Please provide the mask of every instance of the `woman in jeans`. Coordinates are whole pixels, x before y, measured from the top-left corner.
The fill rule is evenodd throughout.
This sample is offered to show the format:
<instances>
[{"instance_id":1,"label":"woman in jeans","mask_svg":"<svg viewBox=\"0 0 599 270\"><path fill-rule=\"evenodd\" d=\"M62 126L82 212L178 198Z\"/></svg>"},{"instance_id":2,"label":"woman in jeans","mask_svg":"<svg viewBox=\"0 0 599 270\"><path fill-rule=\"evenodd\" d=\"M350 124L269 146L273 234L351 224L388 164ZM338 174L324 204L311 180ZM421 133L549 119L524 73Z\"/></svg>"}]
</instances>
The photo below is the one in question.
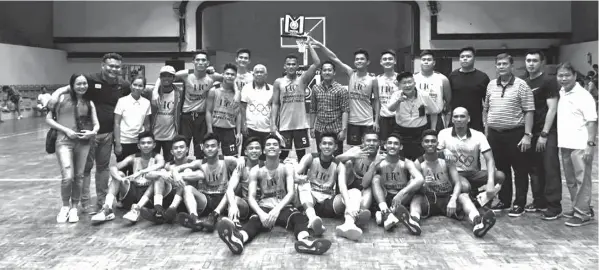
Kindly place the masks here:
<instances>
[{"instance_id":1,"label":"woman in jeans","mask_svg":"<svg viewBox=\"0 0 599 270\"><path fill-rule=\"evenodd\" d=\"M75 74L70 77L70 91L68 96L64 95L56 105L49 108L51 112L47 114L46 121L51 127L57 130L56 149L56 154L61 171L62 176L61 189L61 194L63 205L57 217L57 222L62 223L67 221L71 222L75 222L79 221L77 208L81 195L84 169L90 147L90 140L95 136L99 129L99 125L94 104L90 101L83 98L88 88L87 78L83 75ZM56 120L53 119L53 115L56 115Z\"/></svg>"}]
</instances>

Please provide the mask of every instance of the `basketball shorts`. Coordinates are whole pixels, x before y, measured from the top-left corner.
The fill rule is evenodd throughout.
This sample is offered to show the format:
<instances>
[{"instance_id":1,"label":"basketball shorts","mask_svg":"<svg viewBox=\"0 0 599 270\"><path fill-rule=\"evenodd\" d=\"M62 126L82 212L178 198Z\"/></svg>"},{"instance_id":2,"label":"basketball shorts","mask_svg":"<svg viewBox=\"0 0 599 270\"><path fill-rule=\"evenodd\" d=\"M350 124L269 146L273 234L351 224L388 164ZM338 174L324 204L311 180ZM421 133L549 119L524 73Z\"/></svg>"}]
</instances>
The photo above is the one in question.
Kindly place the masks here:
<instances>
[{"instance_id":1,"label":"basketball shorts","mask_svg":"<svg viewBox=\"0 0 599 270\"><path fill-rule=\"evenodd\" d=\"M309 148L310 144L308 132L308 129L301 129L297 130L293 130L281 131L280 134L282 135L285 142L285 146L280 148L283 150L291 150L293 145L295 145L295 149L298 150Z\"/></svg>"}]
</instances>

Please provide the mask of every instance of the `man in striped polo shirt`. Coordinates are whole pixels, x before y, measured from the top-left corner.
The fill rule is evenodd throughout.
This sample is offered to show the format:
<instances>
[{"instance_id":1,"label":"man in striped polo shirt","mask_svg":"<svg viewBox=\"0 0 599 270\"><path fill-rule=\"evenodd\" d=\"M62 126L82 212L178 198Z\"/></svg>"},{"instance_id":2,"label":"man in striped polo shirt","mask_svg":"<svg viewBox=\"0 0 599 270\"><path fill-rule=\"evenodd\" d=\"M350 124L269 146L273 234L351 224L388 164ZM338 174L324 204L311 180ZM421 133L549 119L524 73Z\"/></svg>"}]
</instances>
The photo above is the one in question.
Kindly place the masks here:
<instances>
[{"instance_id":1,"label":"man in striped polo shirt","mask_svg":"<svg viewBox=\"0 0 599 270\"><path fill-rule=\"evenodd\" d=\"M499 77L488 84L485 102L483 106L486 113L485 122L485 132L494 155L497 169L505 174L505 180L499 193L499 202L491 208L495 210L509 209L511 205L512 187L512 176L511 169L514 169L515 177L516 197L514 201L514 206L508 215L519 215L523 213L527 195L528 175L529 166L526 153L531 145L533 118L535 107L533 93L525 81L514 76L512 72L513 58L506 53L496 56L496 66Z\"/></svg>"}]
</instances>

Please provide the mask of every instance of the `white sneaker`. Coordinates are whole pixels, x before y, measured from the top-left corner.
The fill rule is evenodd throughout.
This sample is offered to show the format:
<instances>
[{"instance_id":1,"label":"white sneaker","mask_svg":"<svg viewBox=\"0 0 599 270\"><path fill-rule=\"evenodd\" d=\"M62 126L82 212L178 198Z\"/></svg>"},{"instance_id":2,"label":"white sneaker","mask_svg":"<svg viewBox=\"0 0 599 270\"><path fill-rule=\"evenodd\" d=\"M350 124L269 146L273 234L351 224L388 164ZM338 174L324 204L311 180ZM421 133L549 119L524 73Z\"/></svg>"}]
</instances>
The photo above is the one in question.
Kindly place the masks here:
<instances>
[{"instance_id":1,"label":"white sneaker","mask_svg":"<svg viewBox=\"0 0 599 270\"><path fill-rule=\"evenodd\" d=\"M73 223L75 223L79 221L78 213L78 209L75 207L74 207L70 209L68 213L68 222Z\"/></svg>"},{"instance_id":2,"label":"white sneaker","mask_svg":"<svg viewBox=\"0 0 599 270\"><path fill-rule=\"evenodd\" d=\"M133 206L132 204L131 210L124 215L123 218L131 222L132 223L136 223L139 219L140 212L140 208L138 205L134 204Z\"/></svg>"},{"instance_id":3,"label":"white sneaker","mask_svg":"<svg viewBox=\"0 0 599 270\"><path fill-rule=\"evenodd\" d=\"M58 214L56 219L58 223L64 223L67 221L69 214L70 207L66 206L63 206L60 210L59 214Z\"/></svg>"},{"instance_id":4,"label":"white sneaker","mask_svg":"<svg viewBox=\"0 0 599 270\"><path fill-rule=\"evenodd\" d=\"M362 235L362 230L359 228L353 223L345 223L336 227L336 235L342 237L355 241L359 241Z\"/></svg>"},{"instance_id":5,"label":"white sneaker","mask_svg":"<svg viewBox=\"0 0 599 270\"><path fill-rule=\"evenodd\" d=\"M99 222L110 221L115 219L115 215L112 209L104 207L102 210L91 218L92 222Z\"/></svg>"}]
</instances>

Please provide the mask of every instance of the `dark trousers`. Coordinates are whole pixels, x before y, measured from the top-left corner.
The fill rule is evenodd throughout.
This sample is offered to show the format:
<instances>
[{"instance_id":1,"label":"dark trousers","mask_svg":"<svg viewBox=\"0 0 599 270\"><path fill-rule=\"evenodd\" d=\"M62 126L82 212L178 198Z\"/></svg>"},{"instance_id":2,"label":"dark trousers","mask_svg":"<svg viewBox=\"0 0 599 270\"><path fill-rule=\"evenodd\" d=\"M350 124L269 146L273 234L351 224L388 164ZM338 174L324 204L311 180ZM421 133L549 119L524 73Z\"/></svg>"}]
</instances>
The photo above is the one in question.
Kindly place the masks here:
<instances>
[{"instance_id":1,"label":"dark trousers","mask_svg":"<svg viewBox=\"0 0 599 270\"><path fill-rule=\"evenodd\" d=\"M400 139L402 147L402 156L407 159L411 160L415 160L424 154L424 149L422 148L421 139L423 131L429 128L430 124L427 123L426 125L419 127L405 127L397 126L395 130L400 136Z\"/></svg>"},{"instance_id":2,"label":"dark trousers","mask_svg":"<svg viewBox=\"0 0 599 270\"><path fill-rule=\"evenodd\" d=\"M120 155L116 155L116 161L119 162L123 160L130 155L138 153L140 151L137 143L130 143L128 144L121 144L122 150L121 154ZM129 175L133 174L133 168L131 164L124 169L122 171L126 174L124 175Z\"/></svg>"},{"instance_id":3,"label":"dark trousers","mask_svg":"<svg viewBox=\"0 0 599 270\"><path fill-rule=\"evenodd\" d=\"M537 207L544 208L546 207L559 213L563 209L561 208L562 190L561 175L559 155L559 150L557 144L557 132L552 132L547 135L546 149L542 152L536 152L535 148L539 138L538 134L533 137L531 144L531 149L530 153L531 159L531 169L530 173L532 194L533 192L534 203Z\"/></svg>"},{"instance_id":4,"label":"dark trousers","mask_svg":"<svg viewBox=\"0 0 599 270\"><path fill-rule=\"evenodd\" d=\"M191 112L187 113L182 113L180 117L180 134L187 138L187 144L194 149L194 156L198 159L203 158L202 143L205 136L207 132L207 128L205 116L205 112Z\"/></svg>"},{"instance_id":5,"label":"dark trousers","mask_svg":"<svg viewBox=\"0 0 599 270\"><path fill-rule=\"evenodd\" d=\"M314 132L316 143L317 148L317 152L320 152L320 144L322 140L322 136L324 132L320 132L315 130ZM335 156L340 155L344 152L343 151L344 141L341 141L336 138L335 139L335 140L337 144L337 148L335 152L334 153ZM338 134L336 131L335 134Z\"/></svg>"},{"instance_id":6,"label":"dark trousers","mask_svg":"<svg viewBox=\"0 0 599 270\"><path fill-rule=\"evenodd\" d=\"M488 141L493 153L495 162L497 169L505 174L505 180L499 193L499 200L506 205L511 205L511 201L513 192L512 185L512 169L513 167L515 177L514 182L516 191L514 203L512 204L524 207L526 203L528 187L529 157L529 152L524 153L519 150L518 144L524 135L524 127L519 127L513 129L501 131L490 128L488 130Z\"/></svg>"},{"instance_id":7,"label":"dark trousers","mask_svg":"<svg viewBox=\"0 0 599 270\"><path fill-rule=\"evenodd\" d=\"M173 154L171 153L172 145L173 145L172 141L157 141L159 140L155 141L156 145L154 149L154 153L160 154L162 149L162 154L166 163L173 160Z\"/></svg>"},{"instance_id":8,"label":"dark trousers","mask_svg":"<svg viewBox=\"0 0 599 270\"><path fill-rule=\"evenodd\" d=\"M297 238L300 232L304 231L308 231L307 227L308 225L308 220L307 216L303 213L299 212L297 209L289 207L284 207L277 218L275 225L285 228L288 230L293 231L295 237ZM263 226L259 218L251 218L247 223L242 226L242 230L246 232L248 236L248 242L254 238L261 232L267 230ZM262 207L262 208L267 214L273 209Z\"/></svg>"}]
</instances>

